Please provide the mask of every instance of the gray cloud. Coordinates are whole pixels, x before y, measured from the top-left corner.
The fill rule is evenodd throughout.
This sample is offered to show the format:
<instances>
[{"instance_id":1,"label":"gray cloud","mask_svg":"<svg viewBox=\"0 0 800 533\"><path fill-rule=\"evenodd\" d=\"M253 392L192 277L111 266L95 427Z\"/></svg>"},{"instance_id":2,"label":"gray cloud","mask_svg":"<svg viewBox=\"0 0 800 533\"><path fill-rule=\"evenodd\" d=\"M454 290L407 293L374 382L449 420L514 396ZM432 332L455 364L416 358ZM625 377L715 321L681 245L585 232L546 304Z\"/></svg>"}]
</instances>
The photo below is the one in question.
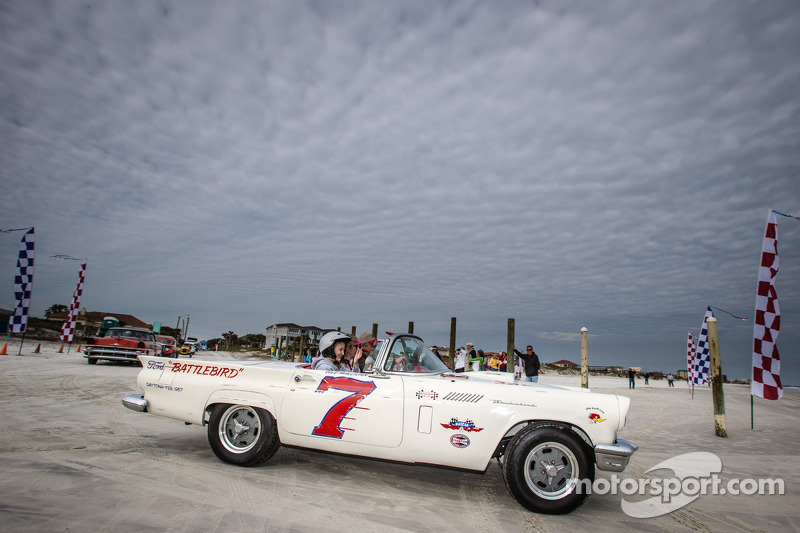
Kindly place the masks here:
<instances>
[{"instance_id":1,"label":"gray cloud","mask_svg":"<svg viewBox=\"0 0 800 533\"><path fill-rule=\"evenodd\" d=\"M232 329L244 335L283 321L367 330L374 321L396 332L413 320L428 343L447 343L451 316L459 317L459 332L490 351L504 346L507 317L516 317L518 344L532 342L545 361L576 357L578 330L588 327L593 361L674 370L684 366L686 331L698 331L707 304L752 316L758 258L768 209L799 213L798 151L799 9L791 2L711 2L679 4L596 3L384 2L165 3L99 4L8 1L0 11L0 159L2 227L36 225L38 261L33 313L71 297L75 275L69 265L45 259L56 253L90 257L84 304L91 309L126 312L168 324L187 313L204 338ZM787 380L800 383L800 370L790 363L799 334L797 221L781 219L779 295L784 315L781 343ZM727 374L749 375L752 324L719 318ZM0 247L0 277L9 280L8 303L18 240L6 233Z\"/></svg>"}]
</instances>

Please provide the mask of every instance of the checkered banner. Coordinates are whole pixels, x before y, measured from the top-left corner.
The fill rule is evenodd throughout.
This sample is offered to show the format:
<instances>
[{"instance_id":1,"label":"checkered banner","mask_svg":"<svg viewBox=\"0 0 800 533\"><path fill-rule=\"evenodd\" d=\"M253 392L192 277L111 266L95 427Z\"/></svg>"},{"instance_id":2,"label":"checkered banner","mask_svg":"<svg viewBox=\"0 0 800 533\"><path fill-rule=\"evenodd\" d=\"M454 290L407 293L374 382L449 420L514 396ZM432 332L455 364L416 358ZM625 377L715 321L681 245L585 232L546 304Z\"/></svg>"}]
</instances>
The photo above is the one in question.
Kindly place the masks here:
<instances>
[{"instance_id":1,"label":"checkered banner","mask_svg":"<svg viewBox=\"0 0 800 533\"><path fill-rule=\"evenodd\" d=\"M690 384L693 382L694 376L694 371L696 352L696 348L694 342L693 337L691 332L689 332L687 342L687 383Z\"/></svg>"},{"instance_id":2,"label":"checkered banner","mask_svg":"<svg viewBox=\"0 0 800 533\"><path fill-rule=\"evenodd\" d=\"M10 317L9 322L10 331L14 333L23 333L27 330L28 314L32 290L34 267L34 228L31 228L23 237L21 241L16 273L15 278L15 295L16 303L13 315Z\"/></svg>"},{"instance_id":3,"label":"checkered banner","mask_svg":"<svg viewBox=\"0 0 800 533\"><path fill-rule=\"evenodd\" d=\"M80 304L85 277L86 262L80 265L79 276L79 280L74 293L67 319L62 326L60 338L62 342L72 342L78 314L80 308Z\"/></svg>"},{"instance_id":4,"label":"checkered banner","mask_svg":"<svg viewBox=\"0 0 800 533\"><path fill-rule=\"evenodd\" d=\"M708 339L707 319L714 316L710 306L709 306L705 314L701 328L700 334L697 341L697 345L694 369L693 383L696 385L703 385L710 384L710 357Z\"/></svg>"},{"instance_id":5,"label":"checkered banner","mask_svg":"<svg viewBox=\"0 0 800 533\"><path fill-rule=\"evenodd\" d=\"M765 399L776 400L784 396L780 376L780 358L776 343L780 328L780 312L775 285L775 279L779 270L779 258L777 250L778 231L775 212L769 212L762 251L757 287L754 324L753 365L751 384L751 395Z\"/></svg>"}]
</instances>

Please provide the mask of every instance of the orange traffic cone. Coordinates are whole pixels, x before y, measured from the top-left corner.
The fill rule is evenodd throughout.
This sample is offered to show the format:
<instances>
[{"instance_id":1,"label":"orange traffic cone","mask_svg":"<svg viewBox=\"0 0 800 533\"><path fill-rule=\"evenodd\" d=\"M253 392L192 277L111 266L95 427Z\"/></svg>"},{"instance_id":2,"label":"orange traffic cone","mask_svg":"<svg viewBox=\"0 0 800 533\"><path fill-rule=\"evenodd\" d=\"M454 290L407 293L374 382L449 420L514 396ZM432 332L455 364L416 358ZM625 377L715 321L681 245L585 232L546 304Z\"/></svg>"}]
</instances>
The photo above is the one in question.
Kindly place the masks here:
<instances>
[{"instance_id":1,"label":"orange traffic cone","mask_svg":"<svg viewBox=\"0 0 800 533\"><path fill-rule=\"evenodd\" d=\"M64 347L63 342L57 353L63 353L63 349Z\"/></svg>"},{"instance_id":2,"label":"orange traffic cone","mask_svg":"<svg viewBox=\"0 0 800 533\"><path fill-rule=\"evenodd\" d=\"M39 343L33 353L39 354L40 352L41 347L41 343Z\"/></svg>"},{"instance_id":3,"label":"orange traffic cone","mask_svg":"<svg viewBox=\"0 0 800 533\"><path fill-rule=\"evenodd\" d=\"M81 345L80 343L77 347L76 351L79 352L81 351Z\"/></svg>"},{"instance_id":4,"label":"orange traffic cone","mask_svg":"<svg viewBox=\"0 0 800 533\"><path fill-rule=\"evenodd\" d=\"M0 350L0 355L7 355L7 342L5 342Z\"/></svg>"}]
</instances>

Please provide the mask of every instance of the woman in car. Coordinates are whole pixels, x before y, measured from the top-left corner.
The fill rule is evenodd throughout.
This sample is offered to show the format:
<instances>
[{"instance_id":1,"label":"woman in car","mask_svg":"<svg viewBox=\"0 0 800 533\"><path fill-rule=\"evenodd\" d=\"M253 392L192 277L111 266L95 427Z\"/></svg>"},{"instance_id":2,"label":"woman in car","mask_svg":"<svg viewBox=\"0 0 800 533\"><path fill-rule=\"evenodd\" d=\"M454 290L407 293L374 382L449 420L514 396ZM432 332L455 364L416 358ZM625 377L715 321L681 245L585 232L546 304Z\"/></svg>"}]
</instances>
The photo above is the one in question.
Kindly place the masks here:
<instances>
[{"instance_id":1,"label":"woman in car","mask_svg":"<svg viewBox=\"0 0 800 533\"><path fill-rule=\"evenodd\" d=\"M342 360L345 354L349 336L339 331L334 331L326 334L320 339L319 348L319 356L313 359L312 364L312 369L317 369L327 371L338 371L342 370Z\"/></svg>"}]
</instances>

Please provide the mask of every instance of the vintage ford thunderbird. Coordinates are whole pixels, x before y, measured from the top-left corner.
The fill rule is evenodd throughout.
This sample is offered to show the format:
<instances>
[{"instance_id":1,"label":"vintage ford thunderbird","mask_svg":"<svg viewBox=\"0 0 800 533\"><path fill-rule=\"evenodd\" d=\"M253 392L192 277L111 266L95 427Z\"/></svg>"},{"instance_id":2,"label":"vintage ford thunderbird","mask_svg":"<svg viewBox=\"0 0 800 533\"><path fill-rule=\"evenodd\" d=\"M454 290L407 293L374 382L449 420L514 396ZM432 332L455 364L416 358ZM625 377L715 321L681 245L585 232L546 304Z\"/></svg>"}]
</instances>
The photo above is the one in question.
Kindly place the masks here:
<instances>
[{"instance_id":1,"label":"vintage ford thunderbird","mask_svg":"<svg viewBox=\"0 0 800 533\"><path fill-rule=\"evenodd\" d=\"M137 384L145 393L126 396L122 401L127 408L208 427L209 446L222 461L241 466L256 466L272 458L281 444L401 462L431 464L484 472L493 458L498 459L509 491L525 508L542 513L568 513L582 504L588 493L578 486L593 482L596 469L621 472L638 446L615 436L624 425L630 399L621 396L591 393L585 389L552 386L516 381L512 373L486 372L453 373L415 335L397 334L379 342L361 374L312 370L308 364L273 361L193 362L144 356Z\"/></svg>"}]
</instances>

